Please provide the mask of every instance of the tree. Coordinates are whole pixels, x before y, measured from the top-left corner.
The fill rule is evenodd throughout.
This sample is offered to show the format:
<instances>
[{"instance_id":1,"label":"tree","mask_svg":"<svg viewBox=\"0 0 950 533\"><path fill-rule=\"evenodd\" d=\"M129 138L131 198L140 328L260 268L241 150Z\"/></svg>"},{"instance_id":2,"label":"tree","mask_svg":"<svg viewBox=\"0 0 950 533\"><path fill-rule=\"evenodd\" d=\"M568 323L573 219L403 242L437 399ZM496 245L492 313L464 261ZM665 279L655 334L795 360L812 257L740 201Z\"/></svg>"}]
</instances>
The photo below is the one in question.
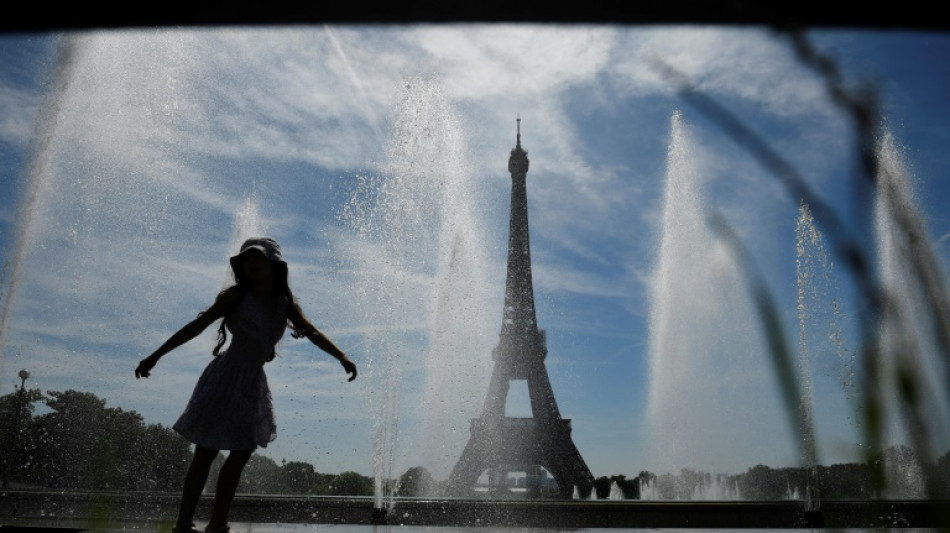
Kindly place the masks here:
<instances>
[{"instance_id":1,"label":"tree","mask_svg":"<svg viewBox=\"0 0 950 533\"><path fill-rule=\"evenodd\" d=\"M318 474L313 465L305 462L292 461L283 465L280 469L280 489L283 493L292 494L315 494L318 490Z\"/></svg>"},{"instance_id":2,"label":"tree","mask_svg":"<svg viewBox=\"0 0 950 533\"><path fill-rule=\"evenodd\" d=\"M867 500L873 498L871 473L865 464L849 463L847 464L836 464L829 467L819 467L818 474L820 489L820 494L823 499L840 499Z\"/></svg>"},{"instance_id":3,"label":"tree","mask_svg":"<svg viewBox=\"0 0 950 533\"><path fill-rule=\"evenodd\" d=\"M39 389L16 390L16 392L0 397L0 468L3 468L4 481L12 480L22 482L26 481L28 471L33 462L34 448L32 437L34 404L45 398Z\"/></svg>"},{"instance_id":4,"label":"tree","mask_svg":"<svg viewBox=\"0 0 950 533\"><path fill-rule=\"evenodd\" d=\"M925 498L927 489L922 464L916 452L908 446L904 445L886 447L883 455L886 486L885 495L889 498L912 499Z\"/></svg>"},{"instance_id":5,"label":"tree","mask_svg":"<svg viewBox=\"0 0 950 533\"><path fill-rule=\"evenodd\" d=\"M372 496L374 492L372 479L352 471L346 471L336 476L331 486L332 494L350 496Z\"/></svg>"},{"instance_id":6,"label":"tree","mask_svg":"<svg viewBox=\"0 0 950 533\"><path fill-rule=\"evenodd\" d=\"M49 391L46 404L52 411L36 418L34 424L36 459L30 476L38 483L55 488L153 490L179 490L190 457L189 444L182 438L168 429L157 426L146 426L141 416L136 412L106 407L106 401L86 392L68 390L63 392Z\"/></svg>"},{"instance_id":7,"label":"tree","mask_svg":"<svg viewBox=\"0 0 950 533\"><path fill-rule=\"evenodd\" d=\"M284 492L282 474L282 468L271 458L258 454L253 454L248 461L243 471L239 490L243 492L257 494L271 494Z\"/></svg>"},{"instance_id":8,"label":"tree","mask_svg":"<svg viewBox=\"0 0 950 533\"><path fill-rule=\"evenodd\" d=\"M657 476L649 471L641 471L635 479L631 481L635 482L635 490L632 496L635 499L643 499L644 495L640 490L650 491L655 485Z\"/></svg>"},{"instance_id":9,"label":"tree","mask_svg":"<svg viewBox=\"0 0 950 533\"><path fill-rule=\"evenodd\" d=\"M950 498L950 450L937 459L933 475L937 485L936 490L937 494L931 496L935 498Z\"/></svg>"},{"instance_id":10,"label":"tree","mask_svg":"<svg viewBox=\"0 0 950 533\"><path fill-rule=\"evenodd\" d=\"M802 494L804 492L805 474L802 469L772 469L763 465L756 465L739 477L739 483L743 496L750 500L781 500L787 498L790 490L794 491L796 487Z\"/></svg>"},{"instance_id":11,"label":"tree","mask_svg":"<svg viewBox=\"0 0 950 533\"><path fill-rule=\"evenodd\" d=\"M46 404L53 412L40 416L37 420L38 452L41 475L53 488L101 488L117 469L109 467L108 463L114 463L114 455L117 451L112 442L107 442L110 432L104 427L106 402L92 394L73 390L61 392L50 391ZM100 468L92 468L94 463Z\"/></svg>"},{"instance_id":12,"label":"tree","mask_svg":"<svg viewBox=\"0 0 950 533\"><path fill-rule=\"evenodd\" d=\"M616 483L623 493L623 499L639 499L639 478L635 478L628 480L625 475L615 475L610 477L612 483Z\"/></svg>"},{"instance_id":13,"label":"tree","mask_svg":"<svg viewBox=\"0 0 950 533\"><path fill-rule=\"evenodd\" d=\"M429 497L434 496L437 486L436 480L427 469L421 466L416 466L407 470L399 479L397 495L407 497Z\"/></svg>"},{"instance_id":14,"label":"tree","mask_svg":"<svg viewBox=\"0 0 950 533\"><path fill-rule=\"evenodd\" d=\"M323 474L317 473L315 476L313 494L324 496L336 494L334 484L336 480L337 476L333 474Z\"/></svg>"},{"instance_id":15,"label":"tree","mask_svg":"<svg viewBox=\"0 0 950 533\"><path fill-rule=\"evenodd\" d=\"M596 498L601 499L605 499L609 497L611 480L605 476L598 477L600 478L595 479L593 489L596 493Z\"/></svg>"}]
</instances>

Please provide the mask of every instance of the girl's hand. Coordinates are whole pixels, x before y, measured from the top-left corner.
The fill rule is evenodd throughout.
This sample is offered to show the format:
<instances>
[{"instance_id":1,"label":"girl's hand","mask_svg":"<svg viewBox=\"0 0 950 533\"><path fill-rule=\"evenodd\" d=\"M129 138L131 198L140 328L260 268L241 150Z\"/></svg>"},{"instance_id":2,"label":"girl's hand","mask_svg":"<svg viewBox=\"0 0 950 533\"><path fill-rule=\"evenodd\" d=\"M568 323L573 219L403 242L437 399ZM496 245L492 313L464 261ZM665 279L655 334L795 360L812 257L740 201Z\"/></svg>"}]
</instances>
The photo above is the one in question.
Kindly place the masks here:
<instances>
[{"instance_id":1,"label":"girl's hand","mask_svg":"<svg viewBox=\"0 0 950 533\"><path fill-rule=\"evenodd\" d=\"M350 374L350 377L347 382L351 382L356 379L358 373L356 365L347 357L345 355L340 361L345 370L347 374Z\"/></svg>"},{"instance_id":2,"label":"girl's hand","mask_svg":"<svg viewBox=\"0 0 950 533\"><path fill-rule=\"evenodd\" d=\"M157 362L150 357L147 357L141 361L135 370L135 375L137 379L141 377L148 378L151 370Z\"/></svg>"}]
</instances>

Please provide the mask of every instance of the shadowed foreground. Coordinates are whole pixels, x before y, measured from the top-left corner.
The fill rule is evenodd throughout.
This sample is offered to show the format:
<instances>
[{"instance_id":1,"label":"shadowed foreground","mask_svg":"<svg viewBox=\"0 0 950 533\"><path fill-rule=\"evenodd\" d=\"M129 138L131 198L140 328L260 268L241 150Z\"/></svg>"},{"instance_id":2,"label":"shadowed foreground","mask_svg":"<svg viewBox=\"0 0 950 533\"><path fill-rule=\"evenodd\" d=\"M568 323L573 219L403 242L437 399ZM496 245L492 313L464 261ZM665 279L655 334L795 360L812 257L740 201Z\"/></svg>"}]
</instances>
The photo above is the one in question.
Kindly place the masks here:
<instances>
[{"instance_id":1,"label":"shadowed foreground","mask_svg":"<svg viewBox=\"0 0 950 533\"><path fill-rule=\"evenodd\" d=\"M375 510L373 498L353 498L239 495L231 512L234 523L323 524L477 527L604 528L880 528L885 527L950 528L950 501L824 501L819 512L806 512L803 501L741 502L667 502L563 500L503 501L448 499L400 499L387 516ZM176 513L179 495L170 493L100 493L5 491L0 499L0 530L7 531L32 526L83 529L170 530ZM207 516L211 502L210 497L203 497L197 516Z\"/></svg>"}]
</instances>

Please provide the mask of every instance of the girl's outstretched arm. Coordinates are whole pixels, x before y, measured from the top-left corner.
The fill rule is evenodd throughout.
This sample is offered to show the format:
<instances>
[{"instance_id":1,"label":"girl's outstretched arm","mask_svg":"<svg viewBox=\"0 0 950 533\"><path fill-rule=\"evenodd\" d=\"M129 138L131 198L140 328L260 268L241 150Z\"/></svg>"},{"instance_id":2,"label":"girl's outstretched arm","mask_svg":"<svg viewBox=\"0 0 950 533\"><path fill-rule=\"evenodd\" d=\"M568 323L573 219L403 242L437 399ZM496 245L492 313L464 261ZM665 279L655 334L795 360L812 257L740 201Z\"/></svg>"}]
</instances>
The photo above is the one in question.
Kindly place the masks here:
<instances>
[{"instance_id":1,"label":"girl's outstretched arm","mask_svg":"<svg viewBox=\"0 0 950 533\"><path fill-rule=\"evenodd\" d=\"M303 335L315 345L332 356L339 360L345 371L350 376L348 380L350 382L356 379L358 373L356 365L348 357L336 344L310 322L305 315L297 302L292 302L290 313L288 318L299 335Z\"/></svg>"},{"instance_id":2,"label":"girl's outstretched arm","mask_svg":"<svg viewBox=\"0 0 950 533\"><path fill-rule=\"evenodd\" d=\"M236 287L231 287L219 293L214 303L209 308L179 330L149 356L142 360L135 370L135 377L149 377L151 370L162 356L194 338L200 334L210 325L218 319L224 316L237 302L239 295Z\"/></svg>"}]
</instances>

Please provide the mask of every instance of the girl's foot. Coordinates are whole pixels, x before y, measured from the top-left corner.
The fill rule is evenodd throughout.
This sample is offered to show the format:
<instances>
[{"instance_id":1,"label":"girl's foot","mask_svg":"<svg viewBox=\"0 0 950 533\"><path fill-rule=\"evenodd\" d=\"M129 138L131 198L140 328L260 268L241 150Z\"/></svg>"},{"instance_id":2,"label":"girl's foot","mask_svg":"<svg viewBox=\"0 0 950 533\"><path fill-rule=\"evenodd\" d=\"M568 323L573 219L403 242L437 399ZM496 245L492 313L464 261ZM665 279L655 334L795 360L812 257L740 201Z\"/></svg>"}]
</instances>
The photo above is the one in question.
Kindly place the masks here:
<instances>
[{"instance_id":1,"label":"girl's foot","mask_svg":"<svg viewBox=\"0 0 950 533\"><path fill-rule=\"evenodd\" d=\"M173 528L172 533L201 533L201 531L196 527L194 523L183 526L177 526Z\"/></svg>"}]
</instances>

